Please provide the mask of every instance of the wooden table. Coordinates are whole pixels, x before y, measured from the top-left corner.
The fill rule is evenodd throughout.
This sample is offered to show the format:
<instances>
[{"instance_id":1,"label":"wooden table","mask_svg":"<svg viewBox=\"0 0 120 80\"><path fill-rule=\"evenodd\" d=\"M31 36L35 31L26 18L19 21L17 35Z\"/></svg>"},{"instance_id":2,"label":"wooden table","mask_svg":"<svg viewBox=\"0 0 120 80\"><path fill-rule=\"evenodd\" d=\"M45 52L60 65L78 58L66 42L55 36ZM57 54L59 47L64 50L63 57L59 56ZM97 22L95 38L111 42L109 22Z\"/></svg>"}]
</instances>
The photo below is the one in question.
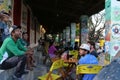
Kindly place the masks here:
<instances>
[{"instance_id":1,"label":"wooden table","mask_svg":"<svg viewBox=\"0 0 120 80\"><path fill-rule=\"evenodd\" d=\"M79 61L77 59L71 58L68 60L64 60L64 63L67 63L69 65L65 67L65 71L66 69L65 73L66 71L65 76L70 78L69 75L72 71L74 69L76 69L76 63Z\"/></svg>"},{"instance_id":2,"label":"wooden table","mask_svg":"<svg viewBox=\"0 0 120 80\"><path fill-rule=\"evenodd\" d=\"M68 59L64 60L64 63L68 63L69 64L73 63L77 63L78 61L79 60L72 58L70 58L67 60Z\"/></svg>"}]
</instances>

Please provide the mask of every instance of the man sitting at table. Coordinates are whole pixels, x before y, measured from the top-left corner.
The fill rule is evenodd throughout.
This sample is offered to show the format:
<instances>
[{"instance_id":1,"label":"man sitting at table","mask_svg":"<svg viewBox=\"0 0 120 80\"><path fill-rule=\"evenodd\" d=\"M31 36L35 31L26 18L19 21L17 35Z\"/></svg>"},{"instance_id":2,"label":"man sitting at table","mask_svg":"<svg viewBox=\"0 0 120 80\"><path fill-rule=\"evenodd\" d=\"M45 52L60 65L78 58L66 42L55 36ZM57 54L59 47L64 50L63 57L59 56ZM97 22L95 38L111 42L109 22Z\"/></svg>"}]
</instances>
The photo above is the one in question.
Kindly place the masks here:
<instances>
[{"instance_id":1,"label":"man sitting at table","mask_svg":"<svg viewBox=\"0 0 120 80\"><path fill-rule=\"evenodd\" d=\"M87 44L83 44L80 46L79 53L79 54L81 57L78 62L78 64L98 64L98 62L97 58L89 53L90 49L90 46ZM95 74L85 74L84 76L83 74L82 80L93 80L93 79L95 76Z\"/></svg>"}]
</instances>

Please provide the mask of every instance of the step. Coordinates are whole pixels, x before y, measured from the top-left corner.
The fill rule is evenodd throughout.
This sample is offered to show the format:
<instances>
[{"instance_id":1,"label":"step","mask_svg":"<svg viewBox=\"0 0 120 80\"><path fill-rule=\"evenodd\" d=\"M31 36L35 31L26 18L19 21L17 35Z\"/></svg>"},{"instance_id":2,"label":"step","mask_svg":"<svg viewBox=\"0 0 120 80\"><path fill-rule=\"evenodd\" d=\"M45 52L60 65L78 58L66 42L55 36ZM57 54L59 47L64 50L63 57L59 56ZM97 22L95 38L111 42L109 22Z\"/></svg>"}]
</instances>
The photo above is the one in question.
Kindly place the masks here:
<instances>
[{"instance_id":1,"label":"step","mask_svg":"<svg viewBox=\"0 0 120 80\"><path fill-rule=\"evenodd\" d=\"M13 69L5 70L0 70L0 80L13 80L12 76L13 76L15 69L16 68L11 68ZM23 78L23 80L33 80L34 76L33 71L29 71L29 73L22 76Z\"/></svg>"}]
</instances>

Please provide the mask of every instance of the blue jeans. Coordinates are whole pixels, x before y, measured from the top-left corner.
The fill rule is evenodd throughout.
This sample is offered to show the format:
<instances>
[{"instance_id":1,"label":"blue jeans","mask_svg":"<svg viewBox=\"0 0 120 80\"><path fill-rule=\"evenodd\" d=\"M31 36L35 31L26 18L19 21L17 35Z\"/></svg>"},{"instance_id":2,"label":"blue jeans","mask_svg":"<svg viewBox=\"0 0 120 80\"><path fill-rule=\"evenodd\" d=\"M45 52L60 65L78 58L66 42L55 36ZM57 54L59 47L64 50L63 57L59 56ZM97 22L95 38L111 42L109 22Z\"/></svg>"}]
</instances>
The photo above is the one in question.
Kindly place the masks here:
<instances>
[{"instance_id":1,"label":"blue jeans","mask_svg":"<svg viewBox=\"0 0 120 80\"><path fill-rule=\"evenodd\" d=\"M5 60L0 66L1 69L6 70L11 68L16 67L16 69L15 73L14 73L16 77L21 77L24 71L26 63L26 57L27 59L26 55L21 55L23 56L14 56Z\"/></svg>"}]
</instances>

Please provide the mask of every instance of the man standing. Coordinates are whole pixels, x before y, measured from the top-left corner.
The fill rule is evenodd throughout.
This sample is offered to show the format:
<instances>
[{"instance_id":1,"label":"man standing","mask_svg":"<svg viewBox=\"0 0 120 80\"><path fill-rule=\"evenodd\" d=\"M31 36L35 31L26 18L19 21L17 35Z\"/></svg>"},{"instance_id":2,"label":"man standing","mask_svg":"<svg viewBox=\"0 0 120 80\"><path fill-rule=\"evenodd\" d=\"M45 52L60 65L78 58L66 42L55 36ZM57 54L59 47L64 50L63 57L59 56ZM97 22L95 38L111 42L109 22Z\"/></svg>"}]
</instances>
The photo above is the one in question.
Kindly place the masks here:
<instances>
[{"instance_id":1,"label":"man standing","mask_svg":"<svg viewBox=\"0 0 120 80\"><path fill-rule=\"evenodd\" d=\"M25 67L26 61L26 54L30 53L30 51L26 51L28 50L23 46L21 44L19 40L19 39L21 36L21 27L14 26L10 28L11 32L11 37L6 38L3 43L0 49L0 68L3 69L8 69L12 68L16 66L16 70L13 77L19 79L17 80L21 80L22 75L27 72L24 71Z\"/></svg>"},{"instance_id":2,"label":"man standing","mask_svg":"<svg viewBox=\"0 0 120 80\"><path fill-rule=\"evenodd\" d=\"M98 64L98 62L97 58L93 55L89 53L90 49L90 46L87 44L83 44L80 46L79 53L79 54L81 57L78 62L78 64ZM83 74L82 80L93 80L93 79L95 75L96 74L85 74L84 76Z\"/></svg>"},{"instance_id":3,"label":"man standing","mask_svg":"<svg viewBox=\"0 0 120 80\"><path fill-rule=\"evenodd\" d=\"M88 41L88 45L90 46L90 54L94 55L97 59L98 56L98 53L96 51L95 44L96 43L92 41Z\"/></svg>"},{"instance_id":4,"label":"man standing","mask_svg":"<svg viewBox=\"0 0 120 80\"><path fill-rule=\"evenodd\" d=\"M8 23L10 16L9 18L9 14L4 11L1 11L0 14L0 47L5 39L5 37L6 39L9 35L10 37L9 28L7 24L7 21Z\"/></svg>"},{"instance_id":5,"label":"man standing","mask_svg":"<svg viewBox=\"0 0 120 80\"><path fill-rule=\"evenodd\" d=\"M30 45L28 41L28 36L27 32L23 32L22 34L22 38L20 40L21 44L28 49L32 51L31 52L35 53L34 52L34 48L30 48ZM33 57L33 54L28 54L27 57L27 62L26 69L31 70L33 70L33 67L35 67L34 63L35 61Z\"/></svg>"}]
</instances>

